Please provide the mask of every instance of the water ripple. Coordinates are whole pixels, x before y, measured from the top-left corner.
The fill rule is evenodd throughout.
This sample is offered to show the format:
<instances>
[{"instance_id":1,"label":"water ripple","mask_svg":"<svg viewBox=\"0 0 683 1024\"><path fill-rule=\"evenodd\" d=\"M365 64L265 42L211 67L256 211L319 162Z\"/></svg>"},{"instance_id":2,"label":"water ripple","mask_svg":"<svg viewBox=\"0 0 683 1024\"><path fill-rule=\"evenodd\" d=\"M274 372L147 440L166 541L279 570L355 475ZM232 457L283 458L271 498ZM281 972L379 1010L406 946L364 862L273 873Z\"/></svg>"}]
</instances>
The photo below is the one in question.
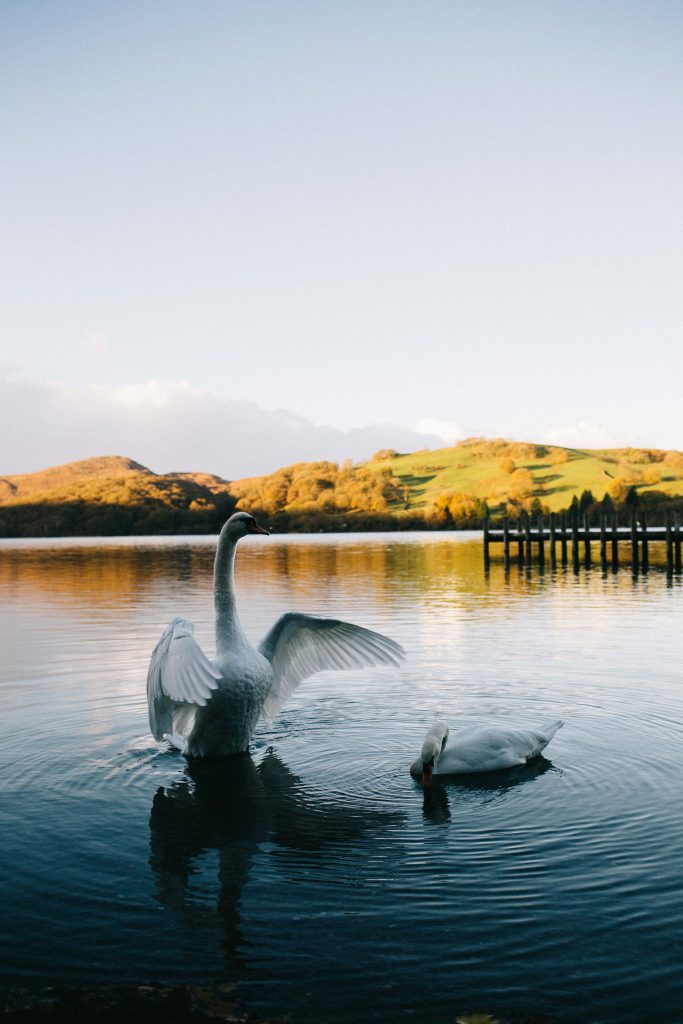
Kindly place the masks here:
<instances>
[{"instance_id":1,"label":"water ripple","mask_svg":"<svg viewBox=\"0 0 683 1024\"><path fill-rule=\"evenodd\" d=\"M503 1017L546 1014L560 1022L641 1021L655 1004L663 1020L683 1019L683 994L676 957L683 906L678 867L683 851L683 823L677 811L683 730L683 693L680 686L680 588L667 588L663 576L636 585L628 574L604 579L597 573L540 578L481 572L481 550L461 538L279 539L268 549L249 546L239 562L241 614L250 635L257 636L288 608L358 620L395 636L410 653L404 670L321 675L304 683L272 725L260 724L249 756L196 764L147 735L144 681L148 654L167 618L180 610L195 620L202 644L211 650L210 587L212 548L207 542L0 549L0 602L6 646L0 695L3 850L0 869L10 933L1 943L4 978L27 985L100 980L234 980L254 1013L292 1012L298 1022L392 1021L410 1011L450 1024L466 1006ZM560 718L567 722L538 761L510 772L437 780L426 795L408 770L432 721L444 717L453 729L484 723L540 724Z\"/></svg>"}]
</instances>

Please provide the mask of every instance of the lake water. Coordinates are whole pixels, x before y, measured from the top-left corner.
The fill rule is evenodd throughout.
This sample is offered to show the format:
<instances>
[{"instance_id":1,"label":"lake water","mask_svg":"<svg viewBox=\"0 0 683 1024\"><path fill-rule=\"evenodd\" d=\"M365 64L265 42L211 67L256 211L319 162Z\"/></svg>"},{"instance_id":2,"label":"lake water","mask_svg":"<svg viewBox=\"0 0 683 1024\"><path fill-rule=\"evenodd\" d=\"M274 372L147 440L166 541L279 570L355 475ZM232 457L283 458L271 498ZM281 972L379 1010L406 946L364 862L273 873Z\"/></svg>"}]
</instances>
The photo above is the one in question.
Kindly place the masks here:
<instances>
[{"instance_id":1,"label":"lake water","mask_svg":"<svg viewBox=\"0 0 683 1024\"><path fill-rule=\"evenodd\" d=\"M170 618L179 612L194 620L199 641L213 652L211 579L214 545L210 538L28 542L0 542L0 727L3 926L0 968L3 988L104 982L235 982L240 1003L255 1014L292 1014L293 1024L416 1019L450 1023L466 1011L521 1018L544 1014L559 1022L683 1021L682 934L683 590L656 567L646 577L587 570L540 574L494 563L485 576L479 540L463 534L247 538L238 549L237 581L242 623L255 642L286 609L345 618L387 633L406 647L406 667L320 675L305 682L272 725L259 727L249 756L193 765L148 734L144 683L150 651ZM457 727L489 722L543 724L562 717L566 724L536 764L506 773L436 783L428 801L408 772L427 728L440 716Z\"/></svg>"}]
</instances>

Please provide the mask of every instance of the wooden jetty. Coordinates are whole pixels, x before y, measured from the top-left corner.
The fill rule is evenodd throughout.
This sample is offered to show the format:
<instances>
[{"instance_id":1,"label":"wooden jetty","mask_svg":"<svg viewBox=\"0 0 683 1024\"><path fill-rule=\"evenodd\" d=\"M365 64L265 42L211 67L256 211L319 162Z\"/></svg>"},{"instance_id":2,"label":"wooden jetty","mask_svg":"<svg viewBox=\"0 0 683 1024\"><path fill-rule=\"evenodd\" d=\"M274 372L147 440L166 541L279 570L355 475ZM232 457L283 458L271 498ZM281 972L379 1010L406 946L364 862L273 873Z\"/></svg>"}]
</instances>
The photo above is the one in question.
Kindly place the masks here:
<instances>
[{"instance_id":1,"label":"wooden jetty","mask_svg":"<svg viewBox=\"0 0 683 1024\"><path fill-rule=\"evenodd\" d=\"M546 549L551 568L556 569L558 562L563 566L568 566L570 559L575 569L582 563L589 567L593 561L593 542L598 546L600 564L604 570L609 564L615 571L619 565L620 545L626 544L630 552L630 564L635 571L647 571L649 567L649 544L655 542L666 544L666 567L669 574L680 574L682 570L681 548L683 536L679 514L667 513L666 526L649 526L645 512L632 511L629 525L619 527L616 514L609 515L600 514L598 524L590 524L587 516L551 513L547 523L542 515L535 516L533 520L529 514L521 514L513 524L507 516L502 519L502 527L492 527L488 517L484 520L483 543L485 566L490 565L491 544L503 544L503 560L507 568L514 557L520 565L532 565L535 551L539 566L544 566L546 561Z\"/></svg>"}]
</instances>

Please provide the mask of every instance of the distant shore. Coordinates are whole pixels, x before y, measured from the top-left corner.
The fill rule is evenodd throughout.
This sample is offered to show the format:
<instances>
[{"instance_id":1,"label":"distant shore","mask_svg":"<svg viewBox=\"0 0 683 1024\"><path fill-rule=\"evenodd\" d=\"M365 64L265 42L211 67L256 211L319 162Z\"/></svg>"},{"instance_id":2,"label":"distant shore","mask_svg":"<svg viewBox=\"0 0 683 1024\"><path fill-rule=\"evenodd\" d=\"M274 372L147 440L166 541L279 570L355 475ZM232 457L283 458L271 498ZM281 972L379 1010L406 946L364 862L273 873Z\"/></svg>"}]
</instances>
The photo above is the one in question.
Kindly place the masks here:
<instances>
[{"instance_id":1,"label":"distant shore","mask_svg":"<svg viewBox=\"0 0 683 1024\"><path fill-rule=\"evenodd\" d=\"M379 451L365 463L319 461L293 464L265 476L228 481L214 474L202 472L156 473L130 458L104 455L29 474L0 477L0 538L217 534L234 509L247 509L267 526L280 533L319 533L416 531L481 529L487 515L494 524L508 518L566 512L595 519L601 514L618 517L625 525L635 507L646 511L650 524L663 524L667 511L683 515L683 452L647 449L578 450L514 441L473 438L447 448L406 454L389 449Z\"/></svg>"}]
</instances>

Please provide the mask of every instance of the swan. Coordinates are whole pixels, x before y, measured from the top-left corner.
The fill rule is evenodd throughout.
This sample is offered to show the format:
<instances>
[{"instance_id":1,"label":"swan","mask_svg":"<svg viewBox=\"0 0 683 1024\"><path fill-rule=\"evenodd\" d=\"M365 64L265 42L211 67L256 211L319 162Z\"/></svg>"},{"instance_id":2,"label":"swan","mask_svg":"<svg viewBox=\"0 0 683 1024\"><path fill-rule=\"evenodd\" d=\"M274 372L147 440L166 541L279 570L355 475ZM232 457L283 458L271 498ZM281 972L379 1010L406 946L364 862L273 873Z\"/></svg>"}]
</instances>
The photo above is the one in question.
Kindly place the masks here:
<instances>
[{"instance_id":1,"label":"swan","mask_svg":"<svg viewBox=\"0 0 683 1024\"><path fill-rule=\"evenodd\" d=\"M194 639L194 624L179 616L169 624L152 652L147 679L147 692L150 730L157 741L166 738L189 757L224 756L246 751L260 714L272 719L301 681L318 671L384 665L399 666L405 654L401 646L385 636L351 623L292 612L280 616L256 649L248 642L237 616L234 585L234 561L237 542L248 534L269 534L248 512L240 511L231 516L220 531L214 566L213 588L216 619L216 659L210 660Z\"/></svg>"},{"instance_id":2,"label":"swan","mask_svg":"<svg viewBox=\"0 0 683 1024\"><path fill-rule=\"evenodd\" d=\"M562 725L563 721L559 720L541 729L525 729L502 725L498 726L471 727L460 730L452 739L450 747L446 750L450 730L446 722L438 721L427 731L420 756L410 767L411 775L421 778L423 786L430 786L433 775L466 774L495 771L523 765L542 752Z\"/></svg>"}]
</instances>

